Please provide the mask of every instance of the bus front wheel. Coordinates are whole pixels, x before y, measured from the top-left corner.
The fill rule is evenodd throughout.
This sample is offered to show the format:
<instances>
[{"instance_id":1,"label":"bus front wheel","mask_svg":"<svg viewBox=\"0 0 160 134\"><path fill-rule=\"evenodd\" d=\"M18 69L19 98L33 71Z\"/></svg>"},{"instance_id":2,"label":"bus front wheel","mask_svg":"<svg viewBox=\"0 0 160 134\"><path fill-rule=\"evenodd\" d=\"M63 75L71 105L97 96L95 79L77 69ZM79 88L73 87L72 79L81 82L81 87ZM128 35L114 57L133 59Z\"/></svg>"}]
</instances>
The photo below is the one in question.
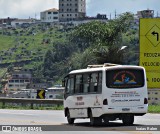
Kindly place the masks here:
<instances>
[{"instance_id":1,"label":"bus front wheel","mask_svg":"<svg viewBox=\"0 0 160 134\"><path fill-rule=\"evenodd\" d=\"M67 120L69 124L74 124L74 120L76 119L70 117L70 113L68 109L67 114Z\"/></svg>"},{"instance_id":2,"label":"bus front wheel","mask_svg":"<svg viewBox=\"0 0 160 134\"><path fill-rule=\"evenodd\" d=\"M124 125L133 125L134 121L134 115L126 115L122 117L122 121Z\"/></svg>"}]
</instances>

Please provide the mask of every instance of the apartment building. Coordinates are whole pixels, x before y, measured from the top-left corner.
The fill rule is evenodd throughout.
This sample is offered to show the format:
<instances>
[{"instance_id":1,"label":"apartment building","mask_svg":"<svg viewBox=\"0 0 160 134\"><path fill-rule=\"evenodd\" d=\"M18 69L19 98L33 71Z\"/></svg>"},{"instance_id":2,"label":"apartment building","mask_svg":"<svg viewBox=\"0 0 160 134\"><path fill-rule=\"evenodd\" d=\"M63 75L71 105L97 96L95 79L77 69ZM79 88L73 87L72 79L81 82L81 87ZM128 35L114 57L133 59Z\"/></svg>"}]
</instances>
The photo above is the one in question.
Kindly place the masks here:
<instances>
[{"instance_id":1,"label":"apartment building","mask_svg":"<svg viewBox=\"0 0 160 134\"><path fill-rule=\"evenodd\" d=\"M30 24L34 24L35 22L35 20L33 19L17 19L11 22L11 26L17 28L15 27L20 27L24 25L29 26Z\"/></svg>"},{"instance_id":2,"label":"apartment building","mask_svg":"<svg viewBox=\"0 0 160 134\"><path fill-rule=\"evenodd\" d=\"M41 22L51 23L52 22L58 22L59 20L59 13L58 9L54 8L47 10L40 13L40 16Z\"/></svg>"},{"instance_id":3,"label":"apartment building","mask_svg":"<svg viewBox=\"0 0 160 134\"><path fill-rule=\"evenodd\" d=\"M148 10L137 11L137 17L140 18L154 18L154 10L146 9Z\"/></svg>"},{"instance_id":4,"label":"apartment building","mask_svg":"<svg viewBox=\"0 0 160 134\"><path fill-rule=\"evenodd\" d=\"M15 91L23 89L26 89L28 84L30 84L32 81L32 75L30 71L17 71L19 72L16 71L14 72L13 72L10 79L8 80L7 87L8 90L13 91L11 90Z\"/></svg>"},{"instance_id":5,"label":"apartment building","mask_svg":"<svg viewBox=\"0 0 160 134\"><path fill-rule=\"evenodd\" d=\"M59 18L60 22L71 21L77 20L81 20L81 19L85 18L86 14L86 0L59 0Z\"/></svg>"},{"instance_id":6,"label":"apartment building","mask_svg":"<svg viewBox=\"0 0 160 134\"><path fill-rule=\"evenodd\" d=\"M148 89L148 100L149 104L155 104L160 105L160 89Z\"/></svg>"}]
</instances>

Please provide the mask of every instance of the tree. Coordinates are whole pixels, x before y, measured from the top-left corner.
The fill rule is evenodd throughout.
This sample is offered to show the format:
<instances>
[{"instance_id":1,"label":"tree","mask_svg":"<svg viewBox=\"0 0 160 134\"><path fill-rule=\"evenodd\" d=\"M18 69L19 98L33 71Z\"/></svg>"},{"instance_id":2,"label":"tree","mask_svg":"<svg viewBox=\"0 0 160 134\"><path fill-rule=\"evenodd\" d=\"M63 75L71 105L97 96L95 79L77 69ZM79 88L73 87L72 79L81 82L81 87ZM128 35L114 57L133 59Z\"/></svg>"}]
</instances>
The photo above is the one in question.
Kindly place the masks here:
<instances>
[{"instance_id":1,"label":"tree","mask_svg":"<svg viewBox=\"0 0 160 134\"><path fill-rule=\"evenodd\" d=\"M44 73L44 76L50 76L51 74L50 73L52 69L52 65L54 64L53 59L53 52L50 50L49 49L46 53L46 54L44 58L44 67L43 65L44 69L43 73L44 71L43 75Z\"/></svg>"},{"instance_id":2,"label":"tree","mask_svg":"<svg viewBox=\"0 0 160 134\"><path fill-rule=\"evenodd\" d=\"M66 74L72 70L82 68L86 68L88 64L93 64L114 63L120 64L123 62L124 64L123 58L124 54L123 52L119 52L119 50L126 42L126 45L134 41L135 43L134 38L128 39L128 38L125 34L127 33L130 28L133 17L134 16L130 13L124 13L114 20L111 20L106 23L98 21L95 21L78 26L74 29L73 30L68 32L70 36L66 35L65 42L57 42L57 43L53 45L53 49L50 49L46 54L44 58L44 62L42 66L41 67L42 73L39 74L43 74L45 78L53 78L55 82L57 80L58 80L64 76ZM124 39L124 35L126 36ZM126 39L125 41L123 40Z\"/></svg>"},{"instance_id":3,"label":"tree","mask_svg":"<svg viewBox=\"0 0 160 134\"><path fill-rule=\"evenodd\" d=\"M76 28L71 35L70 41L76 44L82 48L79 50L83 51L87 48L91 47L93 49L90 49L93 54L97 57L97 62L99 63L112 62L117 63L121 63L121 61L123 54L117 52L120 47L123 46L122 41L122 33L124 33L130 28L131 24L133 21L133 16L132 14L127 12L119 16L117 19L113 20L110 21L106 23L98 21L96 21L84 24Z\"/></svg>"}]
</instances>

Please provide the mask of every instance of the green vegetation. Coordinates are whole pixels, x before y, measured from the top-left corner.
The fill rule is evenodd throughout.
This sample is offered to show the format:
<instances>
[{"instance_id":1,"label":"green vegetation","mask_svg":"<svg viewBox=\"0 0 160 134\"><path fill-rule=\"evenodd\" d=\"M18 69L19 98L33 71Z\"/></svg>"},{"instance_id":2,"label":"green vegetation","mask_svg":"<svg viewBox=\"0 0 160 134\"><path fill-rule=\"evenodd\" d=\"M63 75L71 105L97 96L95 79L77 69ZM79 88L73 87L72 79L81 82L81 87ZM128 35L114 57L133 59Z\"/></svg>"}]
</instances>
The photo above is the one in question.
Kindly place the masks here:
<instances>
[{"instance_id":1,"label":"green vegetation","mask_svg":"<svg viewBox=\"0 0 160 134\"><path fill-rule=\"evenodd\" d=\"M33 110L63 110L63 105L56 106L46 105L34 105L33 108ZM22 104L23 105L9 104L9 103L5 105L5 109L16 109L23 110L27 110L31 109L31 106L30 105L26 105ZM160 105L149 105L148 109L148 113L160 113ZM0 103L0 108L3 108L2 103Z\"/></svg>"},{"instance_id":2,"label":"green vegetation","mask_svg":"<svg viewBox=\"0 0 160 134\"><path fill-rule=\"evenodd\" d=\"M122 14L114 20L111 20L106 23L98 21L94 21L89 23L83 24L72 29L64 27L63 29L58 29L56 26L47 24L37 24L24 29L21 28L17 29L4 29L0 31L0 50L1 64L12 64L17 63L25 69L32 69L33 71L34 77L48 81L52 80L56 82L61 81L64 76L70 71L75 69L86 68L88 64L101 64L106 63L129 64L138 64L138 56L135 52L139 51L138 46L139 39L138 38L138 30L133 28L134 25L133 16L130 12ZM128 46L126 51L118 51L123 46Z\"/></svg>"},{"instance_id":3,"label":"green vegetation","mask_svg":"<svg viewBox=\"0 0 160 134\"><path fill-rule=\"evenodd\" d=\"M151 113L160 113L160 105L149 105L148 112Z\"/></svg>"},{"instance_id":4,"label":"green vegetation","mask_svg":"<svg viewBox=\"0 0 160 134\"><path fill-rule=\"evenodd\" d=\"M138 30L132 28L134 24L133 21L133 15L129 13L125 13L121 15L116 19L109 21L106 23L98 21L95 21L81 25L67 32L67 37L65 42L60 42L55 44L53 48L47 52L44 59L44 63L41 67L44 77L51 78L55 80L59 80L64 76L70 71L75 69L86 68L88 64L99 64L108 63L127 64L131 64L138 65L138 55L135 54L136 50L138 50ZM123 45L128 46L126 51L118 51Z\"/></svg>"},{"instance_id":5,"label":"green vegetation","mask_svg":"<svg viewBox=\"0 0 160 134\"><path fill-rule=\"evenodd\" d=\"M55 105L56 106L52 105L42 105L38 104L40 105L33 105L33 110L63 110L63 105L57 105L59 106ZM24 104L20 105L14 104L9 103L5 105L5 106L4 108L1 102L0 104L0 108L11 109L27 110L31 109L31 107L32 106Z\"/></svg>"}]
</instances>

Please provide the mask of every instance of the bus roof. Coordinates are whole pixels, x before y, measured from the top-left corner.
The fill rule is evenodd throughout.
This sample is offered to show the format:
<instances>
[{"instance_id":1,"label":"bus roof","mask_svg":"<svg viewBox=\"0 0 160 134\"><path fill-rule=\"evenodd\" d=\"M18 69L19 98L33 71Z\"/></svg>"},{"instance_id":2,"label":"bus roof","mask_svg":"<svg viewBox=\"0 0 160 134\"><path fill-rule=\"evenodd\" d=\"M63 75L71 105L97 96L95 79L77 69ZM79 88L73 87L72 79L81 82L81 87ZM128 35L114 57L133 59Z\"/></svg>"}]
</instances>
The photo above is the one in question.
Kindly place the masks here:
<instances>
[{"instance_id":1,"label":"bus roof","mask_svg":"<svg viewBox=\"0 0 160 134\"><path fill-rule=\"evenodd\" d=\"M100 71L113 68L113 69L121 67L132 68L140 68L144 69L144 67L132 65L123 65L108 63L106 63L102 65L88 65L87 69L84 69L74 70L69 73L70 74L80 73L85 72L91 72L95 71L96 73L96 71Z\"/></svg>"}]
</instances>

